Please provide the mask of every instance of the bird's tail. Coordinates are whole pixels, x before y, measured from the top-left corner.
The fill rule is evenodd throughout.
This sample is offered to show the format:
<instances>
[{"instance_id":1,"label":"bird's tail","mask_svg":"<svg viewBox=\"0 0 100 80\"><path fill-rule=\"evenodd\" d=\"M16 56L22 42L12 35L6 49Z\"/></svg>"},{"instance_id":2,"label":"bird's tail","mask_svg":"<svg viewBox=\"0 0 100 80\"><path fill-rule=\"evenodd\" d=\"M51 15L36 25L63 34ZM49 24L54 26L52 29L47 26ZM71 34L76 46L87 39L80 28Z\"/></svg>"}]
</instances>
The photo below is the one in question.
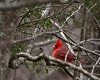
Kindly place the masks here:
<instances>
[{"instance_id":1,"label":"bird's tail","mask_svg":"<svg viewBox=\"0 0 100 80\"><path fill-rule=\"evenodd\" d=\"M81 62L86 64L87 62L83 60L78 60Z\"/></svg>"}]
</instances>

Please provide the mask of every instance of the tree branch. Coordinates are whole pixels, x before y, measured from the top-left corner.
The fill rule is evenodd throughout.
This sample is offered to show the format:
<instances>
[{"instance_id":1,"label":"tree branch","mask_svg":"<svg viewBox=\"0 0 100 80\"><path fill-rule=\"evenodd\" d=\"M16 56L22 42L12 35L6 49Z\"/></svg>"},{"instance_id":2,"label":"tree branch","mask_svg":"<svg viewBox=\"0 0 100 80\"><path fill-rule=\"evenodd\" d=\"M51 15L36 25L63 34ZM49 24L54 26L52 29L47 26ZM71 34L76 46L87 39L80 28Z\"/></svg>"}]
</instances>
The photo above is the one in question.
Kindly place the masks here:
<instances>
[{"instance_id":1,"label":"tree branch","mask_svg":"<svg viewBox=\"0 0 100 80\"><path fill-rule=\"evenodd\" d=\"M59 0L31 0L29 1L20 1L15 4L9 3L8 4L2 3L0 5L0 10L7 10L16 9L29 6L33 6L34 4L34 6L38 4L40 4L52 2L55 3L53 2L58 3L61 1Z\"/></svg>"},{"instance_id":2,"label":"tree branch","mask_svg":"<svg viewBox=\"0 0 100 80\"><path fill-rule=\"evenodd\" d=\"M45 35L54 35L60 32L59 30L57 31L47 32L43 32L36 35L32 37L28 38L27 38L20 40L13 41L13 44L16 44L26 42L34 39L35 38Z\"/></svg>"},{"instance_id":3,"label":"tree branch","mask_svg":"<svg viewBox=\"0 0 100 80\"><path fill-rule=\"evenodd\" d=\"M52 57L47 55L41 54L37 56L34 56L34 57L27 53L23 52L19 53L17 53L15 58L15 56L12 57L12 59L10 59L9 68L15 69L13 68L15 67L11 66L11 65L14 59L16 59L20 57L23 57L27 59L28 60L33 62L38 61L42 59L45 59L59 64L66 67L66 66L72 68L74 70L76 70L82 73L88 77L89 77L94 80L100 80L100 78L97 77L83 69L74 65L70 63L68 63L64 61L57 59L56 59Z\"/></svg>"},{"instance_id":4,"label":"tree branch","mask_svg":"<svg viewBox=\"0 0 100 80\"><path fill-rule=\"evenodd\" d=\"M58 38L59 38L65 42L70 43L68 44L75 45L72 47L77 47L87 52L97 56L100 57L100 53L99 55L96 51L92 51L85 48L79 45L81 43L77 44L73 43L66 40L61 37L57 36L59 35L53 34Z\"/></svg>"},{"instance_id":5,"label":"tree branch","mask_svg":"<svg viewBox=\"0 0 100 80\"><path fill-rule=\"evenodd\" d=\"M92 75L96 66L99 62L100 61L100 57L99 57L95 64L94 63L91 73ZM90 79L91 78L87 79L90 80Z\"/></svg>"}]
</instances>

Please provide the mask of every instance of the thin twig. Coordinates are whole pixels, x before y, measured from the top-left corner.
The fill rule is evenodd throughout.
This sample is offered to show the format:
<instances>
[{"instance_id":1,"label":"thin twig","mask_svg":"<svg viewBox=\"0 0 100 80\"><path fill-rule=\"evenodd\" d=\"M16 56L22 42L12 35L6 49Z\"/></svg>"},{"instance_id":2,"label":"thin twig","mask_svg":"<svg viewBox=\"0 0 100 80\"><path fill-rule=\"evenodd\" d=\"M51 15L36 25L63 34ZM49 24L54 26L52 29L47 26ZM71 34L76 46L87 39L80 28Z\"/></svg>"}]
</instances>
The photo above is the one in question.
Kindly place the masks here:
<instances>
[{"instance_id":1,"label":"thin twig","mask_svg":"<svg viewBox=\"0 0 100 80\"><path fill-rule=\"evenodd\" d=\"M60 32L59 30L57 31L47 32L43 32L36 35L32 37L28 38L27 38L20 40L13 41L13 44L16 44L26 42L34 39L35 38L45 35L54 35Z\"/></svg>"},{"instance_id":2,"label":"thin twig","mask_svg":"<svg viewBox=\"0 0 100 80\"><path fill-rule=\"evenodd\" d=\"M17 27L20 26L20 25L23 20L30 12L30 10L25 14L24 14L19 22Z\"/></svg>"},{"instance_id":3,"label":"thin twig","mask_svg":"<svg viewBox=\"0 0 100 80\"><path fill-rule=\"evenodd\" d=\"M88 10L87 12L89 13L94 7L100 3L100 1L96 3L89 9Z\"/></svg>"},{"instance_id":4,"label":"thin twig","mask_svg":"<svg viewBox=\"0 0 100 80\"><path fill-rule=\"evenodd\" d=\"M92 75L96 66L99 62L100 61L100 57L99 57L95 64L94 63L91 73ZM90 80L90 78L87 79Z\"/></svg>"},{"instance_id":5,"label":"thin twig","mask_svg":"<svg viewBox=\"0 0 100 80\"><path fill-rule=\"evenodd\" d=\"M68 17L66 19L63 23L61 27L62 29L64 27L66 22L68 22L68 21L72 16L78 12L79 12L79 11L83 5L84 4L81 4L76 11L75 11Z\"/></svg>"},{"instance_id":6,"label":"thin twig","mask_svg":"<svg viewBox=\"0 0 100 80\"><path fill-rule=\"evenodd\" d=\"M95 55L99 57L100 57L100 54L99 54L96 52L85 48L79 45L81 43L76 44L68 41L63 38L58 36L58 35L55 34L56 37L66 42L67 43L72 44L70 45L75 45L71 48L77 47L87 52ZM83 42L84 42L84 41L83 40Z\"/></svg>"},{"instance_id":7,"label":"thin twig","mask_svg":"<svg viewBox=\"0 0 100 80\"><path fill-rule=\"evenodd\" d=\"M81 37L76 34L68 30L64 29L62 30L65 31L66 31L74 35L79 38Z\"/></svg>"},{"instance_id":8,"label":"thin twig","mask_svg":"<svg viewBox=\"0 0 100 80\"><path fill-rule=\"evenodd\" d=\"M44 17L42 16L43 18L36 20L30 21L20 25L18 26L21 26L25 24L28 24L33 22L38 22L42 20L45 20L51 18L60 13L65 9L69 7L75 3L78 3L74 1L72 1L72 2L62 9L56 13L50 16ZM46 10L47 13L52 9L49 9L49 11ZM48 7L52 8L52 7L48 5ZM45 14L41 14L43 15ZM48 14L46 14L46 15L47 15ZM34 23L34 24L35 24L36 23Z\"/></svg>"}]
</instances>

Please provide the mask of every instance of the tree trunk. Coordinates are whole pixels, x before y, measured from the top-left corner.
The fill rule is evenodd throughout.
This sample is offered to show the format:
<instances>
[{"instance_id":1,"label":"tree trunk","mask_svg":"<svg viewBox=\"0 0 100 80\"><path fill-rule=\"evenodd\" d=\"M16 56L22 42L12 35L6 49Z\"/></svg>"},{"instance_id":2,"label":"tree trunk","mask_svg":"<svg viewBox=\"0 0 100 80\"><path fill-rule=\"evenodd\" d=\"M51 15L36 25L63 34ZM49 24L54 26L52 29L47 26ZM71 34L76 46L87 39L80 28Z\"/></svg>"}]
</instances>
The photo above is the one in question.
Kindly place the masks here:
<instances>
[{"instance_id":1,"label":"tree trunk","mask_svg":"<svg viewBox=\"0 0 100 80\"><path fill-rule=\"evenodd\" d=\"M12 44L13 38L14 40L14 35L16 28L16 27L18 23L18 11L16 10L5 10L0 12L2 13L0 15L1 15L0 18L1 18L0 21L0 80L5 80L6 76L7 78L7 73L9 69L8 69L7 65L8 67L8 63L11 52L10 54L10 48Z\"/></svg>"}]
</instances>

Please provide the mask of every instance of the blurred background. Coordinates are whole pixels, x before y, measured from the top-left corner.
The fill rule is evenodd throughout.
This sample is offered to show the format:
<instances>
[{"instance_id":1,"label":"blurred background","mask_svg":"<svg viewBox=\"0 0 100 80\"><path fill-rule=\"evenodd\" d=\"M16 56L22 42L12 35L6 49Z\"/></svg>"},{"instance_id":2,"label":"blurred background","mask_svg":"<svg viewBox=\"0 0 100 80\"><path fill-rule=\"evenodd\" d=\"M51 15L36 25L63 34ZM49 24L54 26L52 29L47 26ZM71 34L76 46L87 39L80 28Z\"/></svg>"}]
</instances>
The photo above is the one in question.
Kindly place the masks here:
<instances>
[{"instance_id":1,"label":"blurred background","mask_svg":"<svg viewBox=\"0 0 100 80\"><path fill-rule=\"evenodd\" d=\"M81 44L79 45L88 50L80 49L77 46L73 47L74 45L70 44L73 48L74 51L77 58L81 59L87 62L86 64L77 62L73 62L74 65L78 66L81 64L82 68L86 70L92 74L98 77L100 77L100 56L95 55L89 52L93 52L100 55L100 1L98 0L34 0L36 1L28 0L0 0L0 80L90 80L92 79L90 79L84 75L83 74L83 78L80 77L81 73L75 70L68 68L74 75L73 79L60 67L56 66L47 66L44 60L42 60L34 62L25 60L18 68L14 69L8 68L8 66L9 60L11 55L15 55L18 53L22 52L26 52L32 55L33 56L37 56L41 53L51 56L53 52L53 47L58 39L58 38L62 38L67 40L69 42L77 44L79 43ZM52 33L55 32L54 34L49 34L47 33ZM65 45L67 44L62 40ZM58 31L62 31L62 33L60 32Z\"/></svg>"}]
</instances>

